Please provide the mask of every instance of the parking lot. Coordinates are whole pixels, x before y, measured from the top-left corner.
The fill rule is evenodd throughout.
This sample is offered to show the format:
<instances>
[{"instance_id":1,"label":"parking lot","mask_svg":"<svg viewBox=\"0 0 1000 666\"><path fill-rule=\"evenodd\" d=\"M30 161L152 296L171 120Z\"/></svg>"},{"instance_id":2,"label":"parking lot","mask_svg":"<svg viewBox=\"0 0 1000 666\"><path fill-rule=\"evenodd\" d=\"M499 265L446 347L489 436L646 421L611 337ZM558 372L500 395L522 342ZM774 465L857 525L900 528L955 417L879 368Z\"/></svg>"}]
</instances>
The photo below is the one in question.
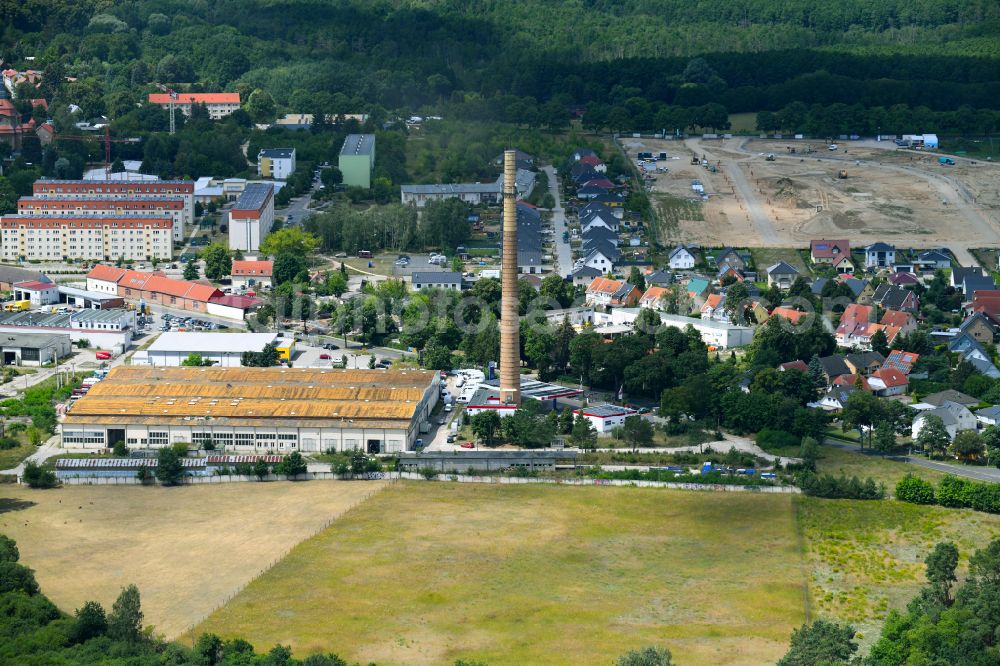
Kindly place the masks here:
<instances>
[{"instance_id":1,"label":"parking lot","mask_svg":"<svg viewBox=\"0 0 1000 666\"><path fill-rule=\"evenodd\" d=\"M450 270L450 263L445 259L432 264L432 255L425 255L414 254L410 255L399 255L402 257L408 257L408 261L395 260L393 266L393 275L398 276L410 276L414 272L438 272Z\"/></svg>"}]
</instances>

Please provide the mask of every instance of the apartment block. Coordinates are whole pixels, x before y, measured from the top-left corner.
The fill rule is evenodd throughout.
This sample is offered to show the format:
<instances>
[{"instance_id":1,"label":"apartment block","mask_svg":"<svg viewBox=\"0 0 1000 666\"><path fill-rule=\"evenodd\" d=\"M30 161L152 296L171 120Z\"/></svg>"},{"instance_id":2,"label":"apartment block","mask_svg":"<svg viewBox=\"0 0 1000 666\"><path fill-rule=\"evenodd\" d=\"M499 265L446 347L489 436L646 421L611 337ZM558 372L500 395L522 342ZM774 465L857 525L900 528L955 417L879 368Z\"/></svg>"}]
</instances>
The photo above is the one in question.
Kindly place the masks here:
<instances>
[{"instance_id":1,"label":"apartment block","mask_svg":"<svg viewBox=\"0 0 1000 666\"><path fill-rule=\"evenodd\" d=\"M33 261L58 261L80 259L111 261L123 256L128 261L171 260L173 245L171 235L174 220L169 217L137 216L39 216L12 215L0 217L0 257L6 262Z\"/></svg>"}]
</instances>

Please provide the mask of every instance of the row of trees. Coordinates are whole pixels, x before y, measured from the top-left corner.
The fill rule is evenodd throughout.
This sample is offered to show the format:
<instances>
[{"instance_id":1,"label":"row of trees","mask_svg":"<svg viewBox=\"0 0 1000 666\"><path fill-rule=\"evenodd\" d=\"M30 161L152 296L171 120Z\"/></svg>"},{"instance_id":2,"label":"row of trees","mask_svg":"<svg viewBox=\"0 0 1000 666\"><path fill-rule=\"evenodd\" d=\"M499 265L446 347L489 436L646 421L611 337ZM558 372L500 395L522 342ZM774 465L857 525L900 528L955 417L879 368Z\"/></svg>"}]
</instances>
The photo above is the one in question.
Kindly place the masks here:
<instances>
[{"instance_id":1,"label":"row of trees","mask_svg":"<svg viewBox=\"0 0 1000 666\"><path fill-rule=\"evenodd\" d=\"M899 134L917 131L934 131L944 134L970 135L975 136L992 134L1000 128L1000 112L989 107L975 108L967 104L953 110L935 111L925 106L911 107L905 104L899 104L888 107L878 106L868 107L861 104L848 105L843 103L807 105L800 101L795 101L776 111L759 111L756 118L756 129L766 132L793 132L804 133L814 136L835 136L843 134Z\"/></svg>"}]
</instances>

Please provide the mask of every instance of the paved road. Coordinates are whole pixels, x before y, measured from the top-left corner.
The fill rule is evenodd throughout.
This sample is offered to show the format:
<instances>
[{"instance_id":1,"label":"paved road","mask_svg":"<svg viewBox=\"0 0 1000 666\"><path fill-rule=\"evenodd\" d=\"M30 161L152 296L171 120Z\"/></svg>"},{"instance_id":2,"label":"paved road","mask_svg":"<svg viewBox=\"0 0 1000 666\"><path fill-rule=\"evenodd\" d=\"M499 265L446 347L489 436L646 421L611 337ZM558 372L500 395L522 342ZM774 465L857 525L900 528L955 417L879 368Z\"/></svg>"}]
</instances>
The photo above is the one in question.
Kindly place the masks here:
<instances>
[{"instance_id":1,"label":"paved road","mask_svg":"<svg viewBox=\"0 0 1000 666\"><path fill-rule=\"evenodd\" d=\"M549 188L555 202L555 206L552 210L553 218L554 241L556 246L556 260L555 272L563 277L568 277L573 267L572 251L568 238L564 240L563 233L569 233L565 215L565 211L561 204L558 176L553 166L549 165L544 168L549 180Z\"/></svg>"},{"instance_id":2,"label":"paved road","mask_svg":"<svg viewBox=\"0 0 1000 666\"><path fill-rule=\"evenodd\" d=\"M912 464L939 472L948 473L979 481L1000 483L1000 469L989 467L959 466L907 455L898 455L885 458L903 464ZM864 455L879 456L877 452L869 449L861 450L859 446L854 444L828 438L823 442L826 445Z\"/></svg>"},{"instance_id":3,"label":"paved road","mask_svg":"<svg viewBox=\"0 0 1000 666\"><path fill-rule=\"evenodd\" d=\"M684 144L697 155L704 155L709 162L721 162L722 167L737 191L756 230L765 244L773 246L779 244L779 239L765 206L761 201L743 173L737 161L730 159L723 159L706 150L704 145L699 139L687 139Z\"/></svg>"}]
</instances>

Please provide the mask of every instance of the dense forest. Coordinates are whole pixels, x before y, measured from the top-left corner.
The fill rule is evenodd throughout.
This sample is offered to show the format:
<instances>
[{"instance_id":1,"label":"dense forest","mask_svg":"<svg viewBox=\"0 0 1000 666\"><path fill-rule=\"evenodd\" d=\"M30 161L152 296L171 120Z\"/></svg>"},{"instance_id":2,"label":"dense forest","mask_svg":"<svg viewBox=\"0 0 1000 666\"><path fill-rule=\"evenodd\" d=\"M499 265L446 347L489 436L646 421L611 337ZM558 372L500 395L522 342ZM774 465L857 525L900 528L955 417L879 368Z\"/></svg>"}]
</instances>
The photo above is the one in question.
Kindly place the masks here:
<instances>
[{"instance_id":1,"label":"dense forest","mask_svg":"<svg viewBox=\"0 0 1000 666\"><path fill-rule=\"evenodd\" d=\"M255 89L266 91L279 108L298 111L357 112L361 106L397 110L481 108L531 100L543 118L553 110L597 104L621 104L630 99L684 107L720 104L731 112L778 110L792 102L890 107L899 104L942 111L961 107L992 108L1000 97L1000 4L983 0L847 0L840 2L753 0L547 0L404 2L345 0L72 0L1 0L2 54L8 65L37 68L77 78L65 86L60 77L46 76L46 93L62 92L90 114L124 115L157 82L209 90L238 88L246 100Z\"/></svg>"}]
</instances>

